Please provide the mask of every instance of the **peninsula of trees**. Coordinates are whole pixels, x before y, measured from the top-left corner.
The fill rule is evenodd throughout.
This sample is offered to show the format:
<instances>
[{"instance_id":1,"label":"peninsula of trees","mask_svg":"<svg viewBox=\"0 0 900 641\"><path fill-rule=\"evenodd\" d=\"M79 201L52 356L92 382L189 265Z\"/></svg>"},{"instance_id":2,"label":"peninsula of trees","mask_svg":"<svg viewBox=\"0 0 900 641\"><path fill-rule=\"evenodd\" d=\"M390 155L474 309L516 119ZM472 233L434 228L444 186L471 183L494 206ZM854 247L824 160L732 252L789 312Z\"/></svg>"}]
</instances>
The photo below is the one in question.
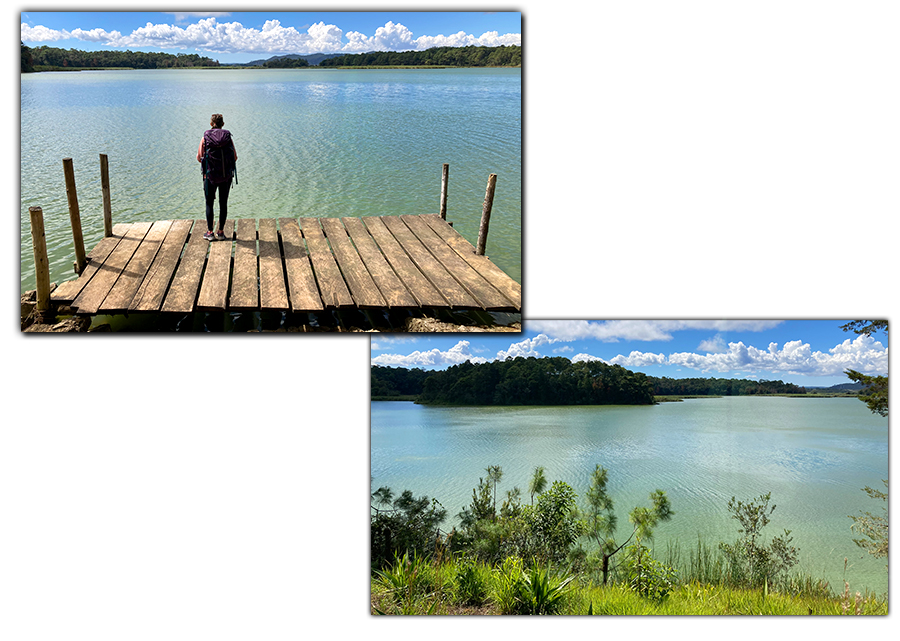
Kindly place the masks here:
<instances>
[{"instance_id":1,"label":"peninsula of trees","mask_svg":"<svg viewBox=\"0 0 900 641\"><path fill-rule=\"evenodd\" d=\"M723 396L781 394L806 395L806 388L781 381L709 378L672 379L667 377L654 377L597 361L573 363L565 357L541 358L531 357L477 364L468 362L440 371L373 366L371 370L371 398L408 398L422 404L451 405L561 405L652 404L657 396Z\"/></svg>"},{"instance_id":2,"label":"peninsula of trees","mask_svg":"<svg viewBox=\"0 0 900 641\"><path fill-rule=\"evenodd\" d=\"M416 401L423 404L450 405L596 405L619 404L647 405L654 402L652 385L646 375L633 372L617 365L610 365L600 362L572 362L565 357L539 358L532 357L490 362L476 365L468 361L441 371L431 372L424 376L417 371L404 375L398 371L388 372L389 368L372 367L372 394L405 385L406 393L415 393L416 381L421 380L421 391L417 393Z\"/></svg>"}]
</instances>

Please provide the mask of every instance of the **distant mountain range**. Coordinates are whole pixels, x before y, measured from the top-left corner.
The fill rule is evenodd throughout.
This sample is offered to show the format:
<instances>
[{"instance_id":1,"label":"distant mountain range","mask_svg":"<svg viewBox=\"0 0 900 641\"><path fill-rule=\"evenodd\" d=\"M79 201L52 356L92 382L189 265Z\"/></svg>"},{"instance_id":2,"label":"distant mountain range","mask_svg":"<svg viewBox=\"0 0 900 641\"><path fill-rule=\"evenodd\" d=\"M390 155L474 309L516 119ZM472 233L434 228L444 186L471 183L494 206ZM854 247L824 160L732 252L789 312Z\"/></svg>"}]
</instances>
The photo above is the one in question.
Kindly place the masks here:
<instances>
[{"instance_id":1,"label":"distant mountain range","mask_svg":"<svg viewBox=\"0 0 900 641\"><path fill-rule=\"evenodd\" d=\"M807 390L815 390L827 392L856 392L862 390L864 385L854 382L849 383L844 383L835 385L828 387L821 387L805 386Z\"/></svg>"},{"instance_id":2,"label":"distant mountain range","mask_svg":"<svg viewBox=\"0 0 900 641\"><path fill-rule=\"evenodd\" d=\"M341 53L333 53L331 54L317 53L305 55L293 54L278 56L273 56L267 59L262 59L253 61L246 63L234 63L234 66L263 66L265 63L273 60L286 59L296 60L301 58L306 60L310 66L315 66L325 59L341 56L347 54Z\"/></svg>"}]
</instances>

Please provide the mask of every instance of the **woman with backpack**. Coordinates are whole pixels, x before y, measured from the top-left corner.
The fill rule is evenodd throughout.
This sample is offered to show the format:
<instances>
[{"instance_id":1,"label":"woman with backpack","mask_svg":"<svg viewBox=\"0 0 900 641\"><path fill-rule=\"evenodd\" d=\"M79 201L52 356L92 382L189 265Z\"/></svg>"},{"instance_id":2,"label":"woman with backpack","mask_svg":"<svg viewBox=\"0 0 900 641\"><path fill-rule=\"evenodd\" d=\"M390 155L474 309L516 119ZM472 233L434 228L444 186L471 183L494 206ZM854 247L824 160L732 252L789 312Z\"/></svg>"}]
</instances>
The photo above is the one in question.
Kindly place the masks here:
<instances>
[{"instance_id":1,"label":"woman with backpack","mask_svg":"<svg viewBox=\"0 0 900 641\"><path fill-rule=\"evenodd\" d=\"M204 235L204 239L211 241L216 239L225 240L224 225L227 218L227 201L236 164L237 156L231 134L228 130L223 129L224 121L222 114L212 114L210 124L211 128L205 132L201 140L196 159L200 162L203 177L208 231ZM220 211L217 231L213 235L213 205L218 189L220 204Z\"/></svg>"}]
</instances>

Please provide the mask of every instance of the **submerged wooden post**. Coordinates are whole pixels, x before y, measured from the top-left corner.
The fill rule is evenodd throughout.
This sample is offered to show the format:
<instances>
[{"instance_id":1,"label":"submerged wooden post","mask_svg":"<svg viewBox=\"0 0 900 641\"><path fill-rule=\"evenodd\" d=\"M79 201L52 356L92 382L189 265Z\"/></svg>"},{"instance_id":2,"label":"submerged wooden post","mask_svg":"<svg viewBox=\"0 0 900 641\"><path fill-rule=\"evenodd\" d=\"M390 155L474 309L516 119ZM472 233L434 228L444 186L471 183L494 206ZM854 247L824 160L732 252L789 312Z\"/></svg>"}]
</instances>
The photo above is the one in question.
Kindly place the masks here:
<instances>
[{"instance_id":1,"label":"submerged wooden post","mask_svg":"<svg viewBox=\"0 0 900 641\"><path fill-rule=\"evenodd\" d=\"M30 218L37 287L37 302L36 311L42 315L50 309L50 283L49 268L42 211L42 207L29 207Z\"/></svg>"},{"instance_id":2,"label":"submerged wooden post","mask_svg":"<svg viewBox=\"0 0 900 641\"><path fill-rule=\"evenodd\" d=\"M84 245L75 182L73 163L72 158L64 158L63 162L70 219L71 221L76 257L76 261L74 266L76 274L81 274L86 264Z\"/></svg>"},{"instance_id":3,"label":"submerged wooden post","mask_svg":"<svg viewBox=\"0 0 900 641\"><path fill-rule=\"evenodd\" d=\"M497 174L490 174L487 185L479 233L476 250L476 255L484 255L490 220L492 206L497 177Z\"/></svg>"},{"instance_id":4,"label":"submerged wooden post","mask_svg":"<svg viewBox=\"0 0 900 641\"><path fill-rule=\"evenodd\" d=\"M111 209L110 188L108 170L108 158L106 154L100 154L100 161L101 183L103 208L104 226L104 237L108 237L112 236L112 226Z\"/></svg>"},{"instance_id":5,"label":"submerged wooden post","mask_svg":"<svg viewBox=\"0 0 900 641\"><path fill-rule=\"evenodd\" d=\"M442 219L446 220L447 200L447 195L449 172L449 164L444 163L442 170L442 181L440 201L440 215Z\"/></svg>"}]
</instances>

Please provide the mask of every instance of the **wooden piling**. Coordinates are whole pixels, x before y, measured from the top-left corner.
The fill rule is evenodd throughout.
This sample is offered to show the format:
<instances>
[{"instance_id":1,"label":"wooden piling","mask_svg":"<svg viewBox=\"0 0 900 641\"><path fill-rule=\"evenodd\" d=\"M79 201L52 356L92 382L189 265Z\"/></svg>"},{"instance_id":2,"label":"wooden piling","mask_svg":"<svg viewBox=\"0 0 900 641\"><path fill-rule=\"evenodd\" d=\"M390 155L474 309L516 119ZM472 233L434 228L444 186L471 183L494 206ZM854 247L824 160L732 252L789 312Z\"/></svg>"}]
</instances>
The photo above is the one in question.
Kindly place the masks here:
<instances>
[{"instance_id":1,"label":"wooden piling","mask_svg":"<svg viewBox=\"0 0 900 641\"><path fill-rule=\"evenodd\" d=\"M80 275L86 264L85 252L78 204L75 183L74 171L72 158L64 158L63 162L68 203L70 219L72 227L76 257L76 261L74 267L76 273Z\"/></svg>"},{"instance_id":2,"label":"wooden piling","mask_svg":"<svg viewBox=\"0 0 900 641\"><path fill-rule=\"evenodd\" d=\"M497 178L497 174L490 174L487 185L479 233L476 250L476 255L484 255L485 251L495 187Z\"/></svg>"},{"instance_id":3,"label":"wooden piling","mask_svg":"<svg viewBox=\"0 0 900 641\"><path fill-rule=\"evenodd\" d=\"M39 314L46 313L50 307L50 284L49 267L45 236L43 216L41 207L29 207L31 223L32 239L37 287L37 304L36 309Z\"/></svg>"},{"instance_id":4,"label":"wooden piling","mask_svg":"<svg viewBox=\"0 0 900 641\"><path fill-rule=\"evenodd\" d=\"M108 158L106 154L100 154L100 166L104 224L104 237L108 237L112 236L112 221L111 208L110 187L108 169Z\"/></svg>"},{"instance_id":5,"label":"wooden piling","mask_svg":"<svg viewBox=\"0 0 900 641\"><path fill-rule=\"evenodd\" d=\"M447 202L447 196L449 173L449 164L444 163L442 170L442 181L440 201L440 215L442 219L446 220Z\"/></svg>"}]
</instances>

